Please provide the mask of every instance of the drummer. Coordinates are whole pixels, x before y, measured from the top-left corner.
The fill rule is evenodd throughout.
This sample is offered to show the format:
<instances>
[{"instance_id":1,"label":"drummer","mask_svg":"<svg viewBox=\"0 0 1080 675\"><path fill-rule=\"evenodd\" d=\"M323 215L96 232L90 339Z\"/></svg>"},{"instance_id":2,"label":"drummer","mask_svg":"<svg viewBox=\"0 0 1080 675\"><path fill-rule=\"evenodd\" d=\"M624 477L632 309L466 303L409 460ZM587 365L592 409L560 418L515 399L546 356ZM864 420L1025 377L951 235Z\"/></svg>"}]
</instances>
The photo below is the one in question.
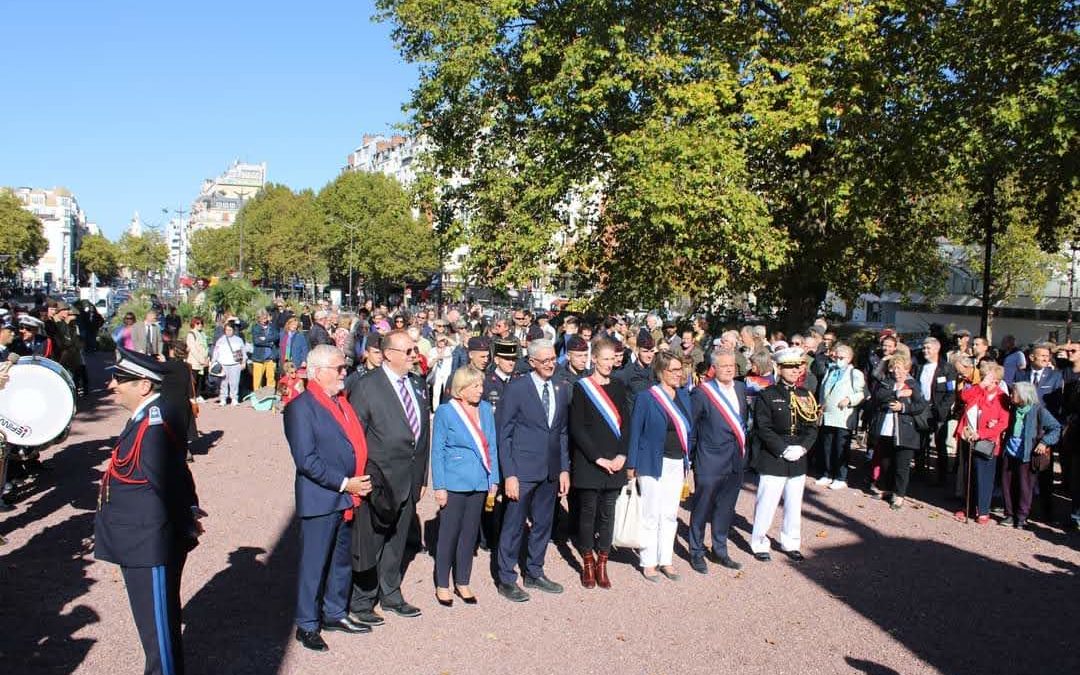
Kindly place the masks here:
<instances>
[{"instance_id":1,"label":"drummer","mask_svg":"<svg viewBox=\"0 0 1080 675\"><path fill-rule=\"evenodd\" d=\"M184 459L185 449L170 428L170 415L159 395L166 368L154 358L118 347L118 360L108 388L116 401L133 414L121 433L102 479L95 528L95 558L119 565L126 585L133 617L146 657L145 673L184 674L184 662L181 638L180 582L188 552L196 546L202 529L198 519L206 514L198 508L193 479Z\"/></svg>"}]
</instances>

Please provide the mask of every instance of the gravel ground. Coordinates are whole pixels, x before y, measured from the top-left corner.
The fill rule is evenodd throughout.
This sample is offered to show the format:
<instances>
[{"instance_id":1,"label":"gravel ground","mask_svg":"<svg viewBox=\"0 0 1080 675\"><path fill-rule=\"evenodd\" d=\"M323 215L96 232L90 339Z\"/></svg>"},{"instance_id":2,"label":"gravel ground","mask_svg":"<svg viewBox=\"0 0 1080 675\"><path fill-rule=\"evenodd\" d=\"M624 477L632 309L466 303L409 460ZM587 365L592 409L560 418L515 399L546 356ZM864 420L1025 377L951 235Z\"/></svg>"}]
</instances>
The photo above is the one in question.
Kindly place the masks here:
<instances>
[{"instance_id":1,"label":"gravel ground","mask_svg":"<svg viewBox=\"0 0 1080 675\"><path fill-rule=\"evenodd\" d=\"M207 446L193 467L203 507L210 513L203 542L189 557L183 587L188 673L199 674L354 672L437 673L859 673L1080 673L1080 599L1076 579L1080 567L1079 536L1038 525L1030 532L953 522L950 507L937 490L916 485L916 499L898 513L854 490L834 492L807 485L803 525L805 562L796 566L777 553L768 565L752 560L747 544L754 497L752 480L740 496L732 553L745 567L736 573L711 565L708 577L693 573L684 559L676 560L684 579L653 585L641 579L629 554L618 554L611 565L612 591L581 589L568 547L549 546L546 572L567 587L562 596L539 595L519 606L498 597L488 572L488 553L479 554L473 579L479 605L442 608L434 602L431 557L421 552L407 568L404 595L425 612L419 619L390 618L371 635L326 634L329 653L307 653L293 639L292 613L298 541L293 515L292 465L278 415L207 405L199 422ZM67 442L44 453L50 470L27 489L16 510L0 516L0 531L9 541L0 550L0 672L120 674L141 672L142 658L118 568L93 561L91 540L97 483L112 440L127 416L101 397L90 401L80 413ZM431 521L437 508L430 494L421 505L421 520ZM685 557L685 526L675 551Z\"/></svg>"}]
</instances>

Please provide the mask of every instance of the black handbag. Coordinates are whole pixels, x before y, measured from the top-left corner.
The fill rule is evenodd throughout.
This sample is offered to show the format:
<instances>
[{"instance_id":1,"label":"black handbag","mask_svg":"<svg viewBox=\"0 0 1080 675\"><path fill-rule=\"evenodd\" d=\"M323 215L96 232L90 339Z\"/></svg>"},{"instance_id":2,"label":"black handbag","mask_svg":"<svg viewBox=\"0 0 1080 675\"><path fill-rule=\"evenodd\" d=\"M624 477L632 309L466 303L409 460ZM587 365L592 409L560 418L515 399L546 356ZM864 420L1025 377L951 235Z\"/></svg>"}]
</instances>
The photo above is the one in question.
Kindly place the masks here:
<instances>
[{"instance_id":1,"label":"black handbag","mask_svg":"<svg viewBox=\"0 0 1080 675\"><path fill-rule=\"evenodd\" d=\"M972 451L977 455L987 459L993 458L995 446L994 442L990 440L981 439L976 441L972 445Z\"/></svg>"}]
</instances>

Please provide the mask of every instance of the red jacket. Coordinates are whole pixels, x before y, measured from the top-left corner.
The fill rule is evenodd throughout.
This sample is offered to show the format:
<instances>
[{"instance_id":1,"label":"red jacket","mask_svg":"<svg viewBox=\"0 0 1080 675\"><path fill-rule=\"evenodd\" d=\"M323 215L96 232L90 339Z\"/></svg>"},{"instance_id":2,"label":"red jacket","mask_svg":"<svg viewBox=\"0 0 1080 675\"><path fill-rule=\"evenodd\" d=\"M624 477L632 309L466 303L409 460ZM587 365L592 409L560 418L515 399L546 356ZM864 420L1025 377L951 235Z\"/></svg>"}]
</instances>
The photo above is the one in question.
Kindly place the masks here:
<instances>
[{"instance_id":1,"label":"red jacket","mask_svg":"<svg viewBox=\"0 0 1080 675\"><path fill-rule=\"evenodd\" d=\"M994 453L995 457L1001 453L1001 437L1007 429L1009 420L1009 413L1005 405L1009 396L998 387L989 392L980 385L976 385L968 388L960 393L960 399L964 406L964 411L957 426L956 434L957 440L963 440L963 430L968 427L967 418L969 411L973 408L978 408L979 412L976 431L979 439L992 441L995 446Z\"/></svg>"}]
</instances>

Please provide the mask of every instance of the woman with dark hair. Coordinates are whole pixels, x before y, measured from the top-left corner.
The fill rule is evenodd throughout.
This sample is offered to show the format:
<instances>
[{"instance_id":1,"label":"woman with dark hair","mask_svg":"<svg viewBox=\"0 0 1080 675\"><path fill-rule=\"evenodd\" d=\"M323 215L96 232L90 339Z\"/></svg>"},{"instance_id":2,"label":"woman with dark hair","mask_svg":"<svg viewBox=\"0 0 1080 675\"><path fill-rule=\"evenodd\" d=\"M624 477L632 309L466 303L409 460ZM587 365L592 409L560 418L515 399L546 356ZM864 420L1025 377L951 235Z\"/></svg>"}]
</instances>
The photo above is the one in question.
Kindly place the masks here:
<instances>
[{"instance_id":1,"label":"woman with dark hair","mask_svg":"<svg viewBox=\"0 0 1080 675\"><path fill-rule=\"evenodd\" d=\"M616 358L614 343L605 339L597 339L592 348L594 373L576 382L571 400L569 427L571 455L571 484L577 496L578 527L577 547L584 560L580 580L583 587L592 588L598 585L606 589L612 587L606 567L614 533L614 505L620 489L626 484L625 463L630 413L625 385L611 377Z\"/></svg>"}]
</instances>

